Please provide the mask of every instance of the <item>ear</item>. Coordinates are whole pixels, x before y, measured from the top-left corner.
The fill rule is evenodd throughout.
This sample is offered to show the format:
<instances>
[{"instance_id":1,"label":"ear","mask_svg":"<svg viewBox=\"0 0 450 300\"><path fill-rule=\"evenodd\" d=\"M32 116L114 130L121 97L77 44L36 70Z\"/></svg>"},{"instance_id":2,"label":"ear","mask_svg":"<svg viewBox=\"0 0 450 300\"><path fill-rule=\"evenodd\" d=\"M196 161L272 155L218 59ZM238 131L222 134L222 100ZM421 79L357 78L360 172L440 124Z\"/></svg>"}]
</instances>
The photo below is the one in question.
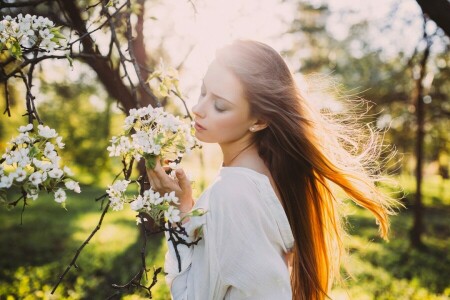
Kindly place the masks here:
<instances>
[{"instance_id":1,"label":"ear","mask_svg":"<svg viewBox=\"0 0 450 300\"><path fill-rule=\"evenodd\" d=\"M268 127L268 122L261 120L257 120L250 126L249 131L253 132L257 132L262 130Z\"/></svg>"}]
</instances>

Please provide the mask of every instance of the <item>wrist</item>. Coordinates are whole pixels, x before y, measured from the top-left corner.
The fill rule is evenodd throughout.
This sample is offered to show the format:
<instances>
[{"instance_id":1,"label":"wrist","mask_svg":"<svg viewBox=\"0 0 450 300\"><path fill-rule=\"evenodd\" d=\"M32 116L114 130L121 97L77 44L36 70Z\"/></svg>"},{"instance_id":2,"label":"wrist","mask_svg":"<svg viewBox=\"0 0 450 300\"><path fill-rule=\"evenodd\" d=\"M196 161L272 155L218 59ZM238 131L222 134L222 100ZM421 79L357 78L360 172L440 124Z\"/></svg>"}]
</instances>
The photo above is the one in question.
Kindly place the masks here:
<instances>
[{"instance_id":1,"label":"wrist","mask_svg":"<svg viewBox=\"0 0 450 300\"><path fill-rule=\"evenodd\" d=\"M181 213L187 213L191 210L194 205L195 204L193 199L191 198L188 200L181 200L179 206L178 204L178 209L179 209Z\"/></svg>"}]
</instances>

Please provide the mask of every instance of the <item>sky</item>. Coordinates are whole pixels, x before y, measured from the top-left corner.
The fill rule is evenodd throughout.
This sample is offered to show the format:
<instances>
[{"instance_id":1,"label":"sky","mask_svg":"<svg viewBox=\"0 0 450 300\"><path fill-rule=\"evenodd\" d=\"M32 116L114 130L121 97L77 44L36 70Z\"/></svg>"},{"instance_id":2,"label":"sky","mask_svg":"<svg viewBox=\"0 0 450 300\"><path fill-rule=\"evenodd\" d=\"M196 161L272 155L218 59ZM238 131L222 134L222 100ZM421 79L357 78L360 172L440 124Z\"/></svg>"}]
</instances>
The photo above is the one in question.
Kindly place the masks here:
<instances>
[{"instance_id":1,"label":"sky","mask_svg":"<svg viewBox=\"0 0 450 300\"><path fill-rule=\"evenodd\" d=\"M171 59L166 65L176 67L183 63L180 74L180 86L191 106L198 97L201 82L209 64L213 60L216 49L238 38L259 40L268 44L278 51L289 49L296 36L285 34L296 15L296 1L264 0L161 0L146 2L146 7L144 29L147 51L151 56L161 45ZM335 0L310 0L309 3L328 3L331 13L327 20L327 30L337 39L343 39L347 36L349 26L363 20L370 22L369 37L374 46L383 49L382 53L387 56L395 54L400 48L407 52L412 52L421 35L420 9L415 0L379 0L375 1ZM66 61L52 62L52 68L46 68L46 76L56 81L64 79L75 80L80 73L75 69L64 76L59 75L68 67ZM407 33L399 36L398 32L405 32L405 17L414 21L406 27ZM293 71L298 67L298 62L287 61ZM97 41L102 40L99 34ZM359 48L356 42L355 51ZM297 78L301 78L301 74L297 74ZM109 46L106 41L104 47Z\"/></svg>"},{"instance_id":2,"label":"sky","mask_svg":"<svg viewBox=\"0 0 450 300\"><path fill-rule=\"evenodd\" d=\"M254 39L267 43L279 51L289 48L294 37L285 34L296 14L296 1L262 0L201 0L195 1L165 0L158 3L149 2L147 6L145 28L145 33L149 49L157 49L160 40L164 40L163 45L168 51L175 67L183 61L183 68L180 74L181 89L188 95L188 99L195 98L199 90L201 80L206 71L208 65L214 57L215 50L237 38ZM321 1L311 0L310 3L328 3L331 13L327 21L327 30L337 39L343 39L347 36L349 26L359 21L366 20L374 24L369 30L369 35L374 46L383 49L383 54L387 56L395 54L400 49L411 53L421 36L420 18L414 18L420 14L420 8L414 0L385 0L369 1L335 0ZM405 17L414 20L407 26L408 34L399 36L397 32L403 32ZM291 68L295 67L292 62Z\"/></svg>"},{"instance_id":3,"label":"sky","mask_svg":"<svg viewBox=\"0 0 450 300\"><path fill-rule=\"evenodd\" d=\"M200 90L201 82L209 64L213 60L216 49L238 38L259 40L268 44L278 51L289 49L295 36L285 34L296 15L296 1L264 0L201 0L195 1L165 0L158 3L148 2L146 20L144 27L149 50L159 48L159 41L163 40L163 45L172 59L171 63L176 66L183 62L183 67L180 73L180 86L185 95L189 107L196 103ZM310 0L311 3L328 3L331 13L326 22L328 31L337 39L343 39L347 36L349 27L353 24L365 20L371 23L368 35L374 46L382 49L385 56L395 55L400 49L411 53L421 36L420 8L414 0L380 0L374 1L336 0L320 1ZM217 147L213 145L204 145L203 152L207 161L214 165L221 162ZM321 100L312 102L333 108L334 96L310 93L307 98ZM398 32L404 32L404 18L413 20L406 29L408 33L398 37ZM295 75L301 89L306 86L301 73ZM296 67L295 62L287 62L293 71Z\"/></svg>"},{"instance_id":4,"label":"sky","mask_svg":"<svg viewBox=\"0 0 450 300\"><path fill-rule=\"evenodd\" d=\"M238 38L259 40L268 44L278 51L289 49L295 36L285 34L296 15L296 2L275 0L191 0L157 0L146 2L144 33L148 54L152 55L161 45L171 59L164 64L174 67L184 63L180 73L180 87L190 108L197 101L200 90L201 82L209 64L213 60L216 49ZM392 55L402 48L407 54L411 53L421 37L421 25L420 10L415 0L379 0L375 1L335 0L327 0L331 14L327 19L327 30L337 39L344 39L348 33L349 26L366 19L370 24L368 36L374 47L381 48L384 55ZM80 70L84 70L82 78L86 81L96 81L96 74L80 64L75 63L73 68L68 70L66 61L49 62L52 67L45 67L47 80L61 80L76 81L80 74ZM91 97L90 101L101 109L107 96L103 90ZM218 151L204 151L206 161L214 161ZM313 101L317 103L334 100L321 95L315 95L321 101ZM302 85L302 74L297 74L298 83ZM295 63L287 61L292 70L296 68ZM411 23L405 28L405 19L410 19ZM314 4L322 1L309 0ZM97 42L102 39L99 35ZM214 163L220 163L220 159Z\"/></svg>"}]
</instances>

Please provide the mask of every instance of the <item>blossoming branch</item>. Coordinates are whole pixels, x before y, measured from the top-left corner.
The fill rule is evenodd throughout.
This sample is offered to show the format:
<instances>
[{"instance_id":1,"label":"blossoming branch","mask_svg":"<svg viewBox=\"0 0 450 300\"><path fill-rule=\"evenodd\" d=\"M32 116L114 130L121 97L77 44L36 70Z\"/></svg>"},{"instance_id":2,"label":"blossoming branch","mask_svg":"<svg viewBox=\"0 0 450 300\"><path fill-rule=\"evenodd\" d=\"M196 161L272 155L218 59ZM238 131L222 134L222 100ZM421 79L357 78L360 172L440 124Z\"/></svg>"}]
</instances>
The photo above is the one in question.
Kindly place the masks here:
<instances>
[{"instance_id":1,"label":"blossoming branch","mask_svg":"<svg viewBox=\"0 0 450 300\"><path fill-rule=\"evenodd\" d=\"M9 141L7 148L0 161L0 193L2 200L7 202L10 205L15 205L23 198L26 204L27 199L37 200L40 191L44 190L50 193L54 193L54 200L64 205L66 198L66 194L65 190L70 190L80 194L81 191L78 182L69 178L74 175L68 166L60 166L61 159L56 150L65 148L61 138L55 130L43 125L38 125L36 132L32 123L18 128L20 134ZM6 198L6 191L15 187L19 188L23 196L19 200L12 202L8 202Z\"/></svg>"},{"instance_id":2,"label":"blossoming branch","mask_svg":"<svg viewBox=\"0 0 450 300\"><path fill-rule=\"evenodd\" d=\"M55 25L52 21L45 17L27 14L24 16L20 13L17 17L13 18L9 15L4 17L0 22L0 52L3 50L8 50L11 55L17 59L21 57L24 49L29 49L33 48L37 49L41 49L45 51L53 51L58 46L63 46L66 40L65 36L60 33L60 27L55 27Z\"/></svg>"}]
</instances>

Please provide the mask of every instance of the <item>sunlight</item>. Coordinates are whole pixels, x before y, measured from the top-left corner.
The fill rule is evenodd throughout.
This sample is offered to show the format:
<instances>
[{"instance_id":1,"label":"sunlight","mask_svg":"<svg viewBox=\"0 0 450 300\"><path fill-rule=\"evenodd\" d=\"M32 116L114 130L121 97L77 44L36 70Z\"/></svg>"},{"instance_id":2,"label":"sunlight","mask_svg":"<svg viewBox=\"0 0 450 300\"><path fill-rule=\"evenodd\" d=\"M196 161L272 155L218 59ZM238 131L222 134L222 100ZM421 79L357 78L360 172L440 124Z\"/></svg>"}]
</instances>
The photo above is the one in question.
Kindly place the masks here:
<instances>
[{"instance_id":1,"label":"sunlight","mask_svg":"<svg viewBox=\"0 0 450 300\"><path fill-rule=\"evenodd\" d=\"M294 3L282 3L278 0L255 0L241 1L237 0L197 1L192 2L184 1L169 0L159 4L148 4L147 9L147 15L158 15L158 20L147 20L145 25L149 49L157 49L162 45L158 44L161 39L164 48L168 50L170 58L175 67L179 64L183 65L180 75L180 82L182 90L187 92L188 103L192 105L194 100L188 99L196 99L199 91L201 80L209 63L213 60L216 49L236 39L254 39L268 43L278 50L283 50L283 38L280 38L286 30L286 20L293 19Z\"/></svg>"}]
</instances>

